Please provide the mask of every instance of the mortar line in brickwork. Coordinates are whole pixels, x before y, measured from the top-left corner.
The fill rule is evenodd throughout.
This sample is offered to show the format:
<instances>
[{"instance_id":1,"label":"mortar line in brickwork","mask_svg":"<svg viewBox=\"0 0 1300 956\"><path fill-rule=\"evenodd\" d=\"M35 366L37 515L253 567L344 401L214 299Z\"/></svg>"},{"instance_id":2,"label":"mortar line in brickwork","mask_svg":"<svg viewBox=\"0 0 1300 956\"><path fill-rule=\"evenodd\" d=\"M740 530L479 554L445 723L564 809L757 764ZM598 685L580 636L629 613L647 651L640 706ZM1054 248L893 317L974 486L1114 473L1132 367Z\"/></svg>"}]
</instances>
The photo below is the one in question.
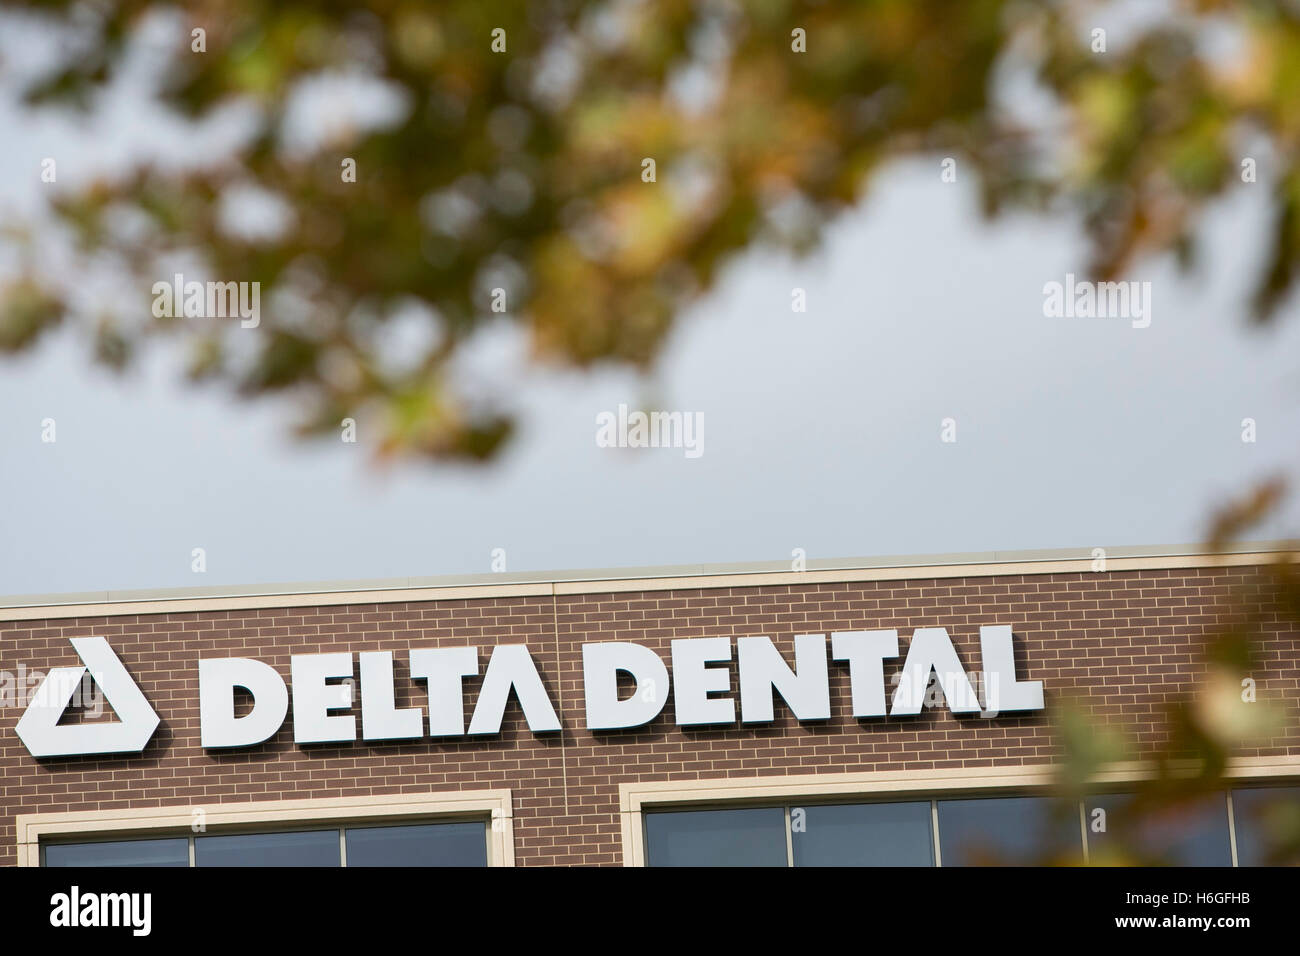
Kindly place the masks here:
<instances>
[{"instance_id":1,"label":"mortar line in brickwork","mask_svg":"<svg viewBox=\"0 0 1300 956\"><path fill-rule=\"evenodd\" d=\"M560 664L560 650L558 624L558 595L552 583L551 589L553 618L553 634L555 654L555 663L557 679L557 693L561 718L561 728L560 732L562 780L564 807L564 811L566 818L569 812L567 783L567 756L566 731L563 715L567 713L564 703L563 694L563 675Z\"/></svg>"}]
</instances>

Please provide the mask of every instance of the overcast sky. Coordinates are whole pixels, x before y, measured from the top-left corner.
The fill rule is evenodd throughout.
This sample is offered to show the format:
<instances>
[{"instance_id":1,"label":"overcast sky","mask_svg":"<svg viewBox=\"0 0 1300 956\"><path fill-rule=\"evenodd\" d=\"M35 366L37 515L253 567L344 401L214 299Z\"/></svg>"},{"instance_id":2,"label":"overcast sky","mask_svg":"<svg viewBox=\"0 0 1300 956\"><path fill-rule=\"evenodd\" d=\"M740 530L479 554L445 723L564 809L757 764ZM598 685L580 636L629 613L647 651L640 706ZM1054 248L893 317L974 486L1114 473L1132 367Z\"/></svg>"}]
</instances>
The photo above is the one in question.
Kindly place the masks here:
<instances>
[{"instance_id":1,"label":"overcast sky","mask_svg":"<svg viewBox=\"0 0 1300 956\"><path fill-rule=\"evenodd\" d=\"M1241 185L1209 217L1200 272L1181 277L1169 261L1148 261L1131 277L1153 283L1152 322L1142 330L1123 319L1048 319L1043 315L1043 284L1083 270L1085 246L1074 223L1020 218L981 223L972 182L941 183L937 158L895 167L877 181L865 205L831 226L823 251L803 262L757 253L735 267L711 297L683 319L656 373L649 380L613 371L590 375L526 370L521 344L507 328L481 342L469 371L514 382L522 431L500 460L481 469L410 463L378 472L366 441L298 443L287 434L292 410L275 402L241 403L183 384L179 362L157 349L122 380L90 365L87 342L61 332L19 358L0 359L0 594L250 584L488 572L494 548L504 548L508 571L788 560L795 547L818 559L925 553L1192 543L1202 539L1210 510L1263 476L1295 469L1300 320L1293 303L1273 331L1248 330L1243 302L1261 267L1268 185ZM35 122L14 108L11 81L0 84L0 216L7 220L34 207L43 156L73 157L68 169L122 161L151 127L148 116L122 106L86 123ZM681 449L603 449L595 444L596 415L622 403L703 413L703 455L688 459ZM1296 506L1259 536L1295 531ZM793 287L807 290L808 312L791 312ZM191 550L206 549L207 573L191 572ZM57 442L40 441L45 418L57 421ZM1256 420L1257 442L1243 443L1241 421ZM940 441L944 418L955 419L957 441Z\"/></svg>"}]
</instances>

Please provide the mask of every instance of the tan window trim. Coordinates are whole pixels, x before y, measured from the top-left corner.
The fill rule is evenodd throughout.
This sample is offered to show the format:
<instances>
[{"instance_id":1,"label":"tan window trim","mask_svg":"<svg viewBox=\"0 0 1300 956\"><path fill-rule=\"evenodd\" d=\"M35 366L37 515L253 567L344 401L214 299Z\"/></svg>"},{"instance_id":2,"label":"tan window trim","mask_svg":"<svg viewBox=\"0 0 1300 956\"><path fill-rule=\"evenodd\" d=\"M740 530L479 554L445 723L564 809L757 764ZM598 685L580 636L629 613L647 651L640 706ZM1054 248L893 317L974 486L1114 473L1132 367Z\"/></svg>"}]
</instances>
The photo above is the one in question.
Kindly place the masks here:
<instances>
[{"instance_id":1,"label":"tan window trim","mask_svg":"<svg viewBox=\"0 0 1300 956\"><path fill-rule=\"evenodd\" d=\"M94 838L119 837L124 839L169 833L190 833L196 810L203 810L204 833L229 832L263 826L293 827L305 824L366 824L407 822L430 817L489 816L488 839L488 866L514 866L512 800L510 789L463 792L432 792L380 796L258 801L225 804L21 814L16 817L17 859L18 866L40 866L40 841L75 837Z\"/></svg>"}]
</instances>

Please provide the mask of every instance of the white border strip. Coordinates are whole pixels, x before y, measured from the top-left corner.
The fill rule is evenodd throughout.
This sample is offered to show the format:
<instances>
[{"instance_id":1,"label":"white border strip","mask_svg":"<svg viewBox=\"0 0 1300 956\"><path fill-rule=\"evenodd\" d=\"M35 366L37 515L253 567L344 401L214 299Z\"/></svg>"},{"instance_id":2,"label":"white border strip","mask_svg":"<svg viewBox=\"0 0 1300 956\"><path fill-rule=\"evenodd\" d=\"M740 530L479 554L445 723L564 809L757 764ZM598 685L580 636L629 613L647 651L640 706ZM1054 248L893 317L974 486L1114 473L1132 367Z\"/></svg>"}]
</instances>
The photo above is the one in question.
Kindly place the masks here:
<instances>
[{"instance_id":1,"label":"white border strip","mask_svg":"<svg viewBox=\"0 0 1300 956\"><path fill-rule=\"evenodd\" d=\"M1155 569L1195 569L1211 567L1258 566L1297 558L1293 551L1244 552L1240 553L1107 558L1105 572L1094 572L1091 558L821 570L765 572L570 581L504 583L499 585L403 587L381 589L109 601L90 603L54 603L0 607L0 622L110 616L418 602L720 588L744 588L858 582L1076 573L1092 574Z\"/></svg>"}]
</instances>

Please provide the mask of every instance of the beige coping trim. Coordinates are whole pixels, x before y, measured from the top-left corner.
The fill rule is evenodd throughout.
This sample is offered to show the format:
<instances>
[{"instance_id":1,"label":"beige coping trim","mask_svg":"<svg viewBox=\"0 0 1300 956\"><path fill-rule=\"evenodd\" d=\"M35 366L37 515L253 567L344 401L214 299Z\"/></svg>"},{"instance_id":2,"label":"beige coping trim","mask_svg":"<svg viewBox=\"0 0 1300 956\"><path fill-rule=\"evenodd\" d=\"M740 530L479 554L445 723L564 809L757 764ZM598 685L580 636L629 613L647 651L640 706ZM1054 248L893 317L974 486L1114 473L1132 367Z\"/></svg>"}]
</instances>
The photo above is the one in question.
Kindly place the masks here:
<instances>
[{"instance_id":1,"label":"beige coping trim","mask_svg":"<svg viewBox=\"0 0 1300 956\"><path fill-rule=\"evenodd\" d=\"M970 563L731 573L490 584L395 587L369 589L157 598L71 603L58 602L0 607L0 621L14 621L170 613L210 612L272 608L310 607L650 591L783 586L834 583L1072 573L1094 573L1092 557ZM1264 565L1281 559L1295 560L1294 552L1279 550L1208 554L1173 554L1107 558L1105 573L1122 571Z\"/></svg>"},{"instance_id":2,"label":"beige coping trim","mask_svg":"<svg viewBox=\"0 0 1300 956\"><path fill-rule=\"evenodd\" d=\"M973 793L993 790L1049 787L1055 780L1059 767L1051 764L1036 765L772 776L622 783L619 788L622 851L624 866L645 866L643 808L667 807L704 807L733 802L772 802L806 799L820 801L841 797L887 794L895 796ZM1230 761L1224 776L1230 779L1251 780L1300 777L1300 755L1287 757L1241 758ZM1152 776L1155 769L1150 764L1136 762L1113 765L1096 774L1092 781L1097 787L1133 782ZM1196 772L1195 764L1185 767L1189 775Z\"/></svg>"},{"instance_id":3,"label":"beige coping trim","mask_svg":"<svg viewBox=\"0 0 1300 956\"><path fill-rule=\"evenodd\" d=\"M512 798L509 788L461 792L431 792L391 795L258 801L202 805L204 833L264 826L289 826L307 823L344 823L411 820L424 817L490 814L488 865L493 866L514 866ZM18 814L16 818L17 862L18 866L40 866L40 840L76 836L110 836L137 837L155 833L191 831L199 805Z\"/></svg>"}]
</instances>

